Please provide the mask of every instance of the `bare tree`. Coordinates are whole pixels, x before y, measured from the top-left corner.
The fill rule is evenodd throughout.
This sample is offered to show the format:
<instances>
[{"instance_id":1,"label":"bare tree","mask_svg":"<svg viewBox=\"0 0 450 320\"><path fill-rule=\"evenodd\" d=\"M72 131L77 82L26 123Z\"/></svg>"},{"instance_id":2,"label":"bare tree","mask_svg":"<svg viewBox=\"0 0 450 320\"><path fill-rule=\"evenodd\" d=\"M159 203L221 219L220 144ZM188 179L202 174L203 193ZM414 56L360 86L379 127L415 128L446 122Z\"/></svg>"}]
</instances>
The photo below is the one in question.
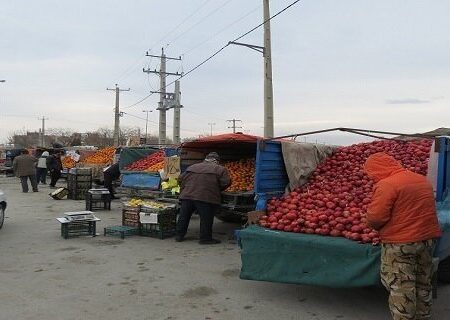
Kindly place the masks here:
<instances>
[{"instance_id":1,"label":"bare tree","mask_svg":"<svg viewBox=\"0 0 450 320\"><path fill-rule=\"evenodd\" d=\"M72 129L64 128L50 128L46 130L46 135L50 136L52 141L50 142L53 143L57 143L61 144L65 146L68 146L72 140L72 136L74 132Z\"/></svg>"},{"instance_id":2,"label":"bare tree","mask_svg":"<svg viewBox=\"0 0 450 320\"><path fill-rule=\"evenodd\" d=\"M8 139L8 143L13 144L19 148L25 148L34 147L38 145L40 141L39 138L40 135L39 132L31 132L24 130L17 130L11 133L10 132Z\"/></svg>"}]
</instances>

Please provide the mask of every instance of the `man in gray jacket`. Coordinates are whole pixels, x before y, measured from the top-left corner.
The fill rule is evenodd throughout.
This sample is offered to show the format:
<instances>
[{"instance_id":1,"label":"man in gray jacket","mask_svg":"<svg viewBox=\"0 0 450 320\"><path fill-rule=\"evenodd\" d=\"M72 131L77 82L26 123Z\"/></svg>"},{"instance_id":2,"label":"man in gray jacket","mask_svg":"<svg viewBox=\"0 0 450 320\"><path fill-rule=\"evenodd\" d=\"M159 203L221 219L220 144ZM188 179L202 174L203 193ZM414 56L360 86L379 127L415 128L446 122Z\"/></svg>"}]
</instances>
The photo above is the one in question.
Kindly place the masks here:
<instances>
[{"instance_id":1,"label":"man in gray jacket","mask_svg":"<svg viewBox=\"0 0 450 320\"><path fill-rule=\"evenodd\" d=\"M204 161L190 166L178 179L181 187L180 199L181 201L181 211L177 223L177 234L176 241L180 242L183 241L188 228L193 211L197 211L200 217L200 244L217 244L221 241L212 238L212 229L215 211L218 210L221 202L221 191L225 190L231 183L231 180L227 169L219 164L219 155L214 152L210 152L206 157Z\"/></svg>"},{"instance_id":2,"label":"man in gray jacket","mask_svg":"<svg viewBox=\"0 0 450 320\"><path fill-rule=\"evenodd\" d=\"M30 180L33 192L38 192L37 182L36 177L36 164L38 160L34 157L29 154L28 150L23 149L20 155L14 158L13 163L13 169L16 176L20 178L23 192L28 192L28 179Z\"/></svg>"}]
</instances>

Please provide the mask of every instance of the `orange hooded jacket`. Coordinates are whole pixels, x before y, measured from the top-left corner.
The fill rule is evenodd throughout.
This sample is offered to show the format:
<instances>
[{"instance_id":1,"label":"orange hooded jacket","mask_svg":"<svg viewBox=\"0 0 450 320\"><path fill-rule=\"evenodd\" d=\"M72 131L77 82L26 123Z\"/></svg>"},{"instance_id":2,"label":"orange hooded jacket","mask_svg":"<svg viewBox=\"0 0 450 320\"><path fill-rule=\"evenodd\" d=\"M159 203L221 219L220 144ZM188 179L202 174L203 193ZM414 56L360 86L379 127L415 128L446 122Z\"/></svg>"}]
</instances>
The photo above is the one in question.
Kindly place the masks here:
<instances>
[{"instance_id":1,"label":"orange hooded jacket","mask_svg":"<svg viewBox=\"0 0 450 320\"><path fill-rule=\"evenodd\" d=\"M421 241L439 237L441 233L436 213L434 194L432 186L425 177L410 171L403 168L399 162L392 157L384 153L380 152L372 155L368 158L364 166L364 170L368 175L372 179L376 182L372 199L367 211L367 222L370 226L379 231L382 243L405 243Z\"/></svg>"}]
</instances>

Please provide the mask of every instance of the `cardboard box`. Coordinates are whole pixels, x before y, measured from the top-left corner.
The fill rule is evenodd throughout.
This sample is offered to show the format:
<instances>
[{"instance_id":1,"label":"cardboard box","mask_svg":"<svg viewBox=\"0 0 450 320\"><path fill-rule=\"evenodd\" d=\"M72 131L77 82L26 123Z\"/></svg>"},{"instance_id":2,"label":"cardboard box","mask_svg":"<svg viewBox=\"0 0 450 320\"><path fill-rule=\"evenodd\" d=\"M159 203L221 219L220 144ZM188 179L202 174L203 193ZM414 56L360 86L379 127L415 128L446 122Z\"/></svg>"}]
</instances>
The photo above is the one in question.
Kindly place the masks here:
<instances>
[{"instance_id":1,"label":"cardboard box","mask_svg":"<svg viewBox=\"0 0 450 320\"><path fill-rule=\"evenodd\" d=\"M249 225L258 224L258 223L260 216L264 215L266 213L263 211L251 211L247 213L248 220L247 218L247 224L245 225Z\"/></svg>"},{"instance_id":2,"label":"cardboard box","mask_svg":"<svg viewBox=\"0 0 450 320\"><path fill-rule=\"evenodd\" d=\"M181 172L180 163L180 157L176 156L172 156L174 157L168 157L164 159L164 171L166 178L178 178Z\"/></svg>"}]
</instances>

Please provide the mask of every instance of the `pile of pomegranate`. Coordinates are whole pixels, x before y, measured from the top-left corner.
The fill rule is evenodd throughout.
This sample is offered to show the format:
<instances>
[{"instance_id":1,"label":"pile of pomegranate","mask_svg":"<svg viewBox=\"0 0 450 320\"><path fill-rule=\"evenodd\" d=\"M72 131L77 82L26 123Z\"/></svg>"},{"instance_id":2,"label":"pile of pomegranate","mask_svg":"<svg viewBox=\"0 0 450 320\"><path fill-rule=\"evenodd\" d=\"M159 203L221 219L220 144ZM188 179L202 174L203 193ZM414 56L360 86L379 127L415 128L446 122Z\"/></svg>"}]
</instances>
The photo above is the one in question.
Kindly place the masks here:
<instances>
[{"instance_id":1,"label":"pile of pomegranate","mask_svg":"<svg viewBox=\"0 0 450 320\"><path fill-rule=\"evenodd\" d=\"M318 166L309 178L308 182L282 198L273 198L267 202L267 214L260 217L259 224L263 227L281 231L342 237L363 243L379 244L380 240L378 232L368 226L366 222L367 207L371 200L374 182L363 172L363 166L367 158L371 155L378 152L384 152L392 156L400 162L405 168L426 176L432 140L423 139L409 141L383 140L337 148L333 154Z\"/></svg>"}]
</instances>

